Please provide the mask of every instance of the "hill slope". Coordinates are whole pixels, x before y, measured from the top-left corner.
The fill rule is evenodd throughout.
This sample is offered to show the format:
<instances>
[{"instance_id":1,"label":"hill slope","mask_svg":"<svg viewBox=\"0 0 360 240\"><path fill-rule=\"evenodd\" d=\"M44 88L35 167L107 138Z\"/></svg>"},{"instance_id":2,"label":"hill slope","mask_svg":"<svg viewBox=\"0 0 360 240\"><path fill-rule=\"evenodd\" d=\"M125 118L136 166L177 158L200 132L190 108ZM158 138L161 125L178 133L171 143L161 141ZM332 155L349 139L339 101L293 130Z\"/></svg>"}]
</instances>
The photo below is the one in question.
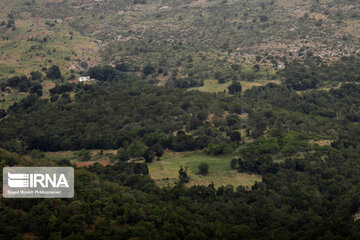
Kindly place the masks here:
<instances>
[{"instance_id":1,"label":"hill slope","mask_svg":"<svg viewBox=\"0 0 360 240\"><path fill-rule=\"evenodd\" d=\"M318 1L276 1L272 0L240 1L225 0L221 1L156 1L136 1L92 0L77 1L39 0L35 1L19 0L15 1L5 0L0 3L3 11L0 15L0 19L6 23L0 27L1 38L0 43L0 77L20 73L27 73L31 70L56 63L71 76L70 70L84 71L82 61L90 65L102 62L113 63L120 60L128 63L133 71L138 71L147 64L154 65L159 72L154 76L164 81L173 75L183 78L188 77L201 81L212 78L217 71L226 71L234 63L260 64L264 69L282 66L282 57L299 58L306 56L319 56L328 62L345 55L355 54L359 52L360 21L359 2L349 0L337 1L322 0ZM12 18L15 22L14 27L7 24Z\"/></svg>"}]
</instances>

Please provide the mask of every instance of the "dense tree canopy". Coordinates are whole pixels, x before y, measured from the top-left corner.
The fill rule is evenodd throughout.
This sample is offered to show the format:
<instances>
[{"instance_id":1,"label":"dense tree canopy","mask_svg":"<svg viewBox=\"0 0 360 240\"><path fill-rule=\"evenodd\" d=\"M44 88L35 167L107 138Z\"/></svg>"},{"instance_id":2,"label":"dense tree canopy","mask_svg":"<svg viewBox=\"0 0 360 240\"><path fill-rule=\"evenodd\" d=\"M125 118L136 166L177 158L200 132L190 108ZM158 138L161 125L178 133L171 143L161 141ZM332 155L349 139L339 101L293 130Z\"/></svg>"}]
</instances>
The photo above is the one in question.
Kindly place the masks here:
<instances>
[{"instance_id":1,"label":"dense tree canopy","mask_svg":"<svg viewBox=\"0 0 360 240\"><path fill-rule=\"evenodd\" d=\"M11 239L29 231L41 239L52 238L56 236L69 239L87 239L91 236L97 239L125 239L130 238L167 239L247 239L321 239L326 235L326 239L358 239L360 235L359 227L352 216L359 211L360 203L359 178L360 166L359 162L360 152L354 149L322 148L319 152L306 155L304 159L288 159L284 163L274 166L272 172L263 171L263 182L255 184L250 191L238 186L237 190L230 186L215 189L213 185L187 188L180 184L172 188L159 189L147 175L147 166L136 163L119 163L113 166L94 165L87 170L83 169L76 170L75 199L57 199L53 200L39 199L1 199L3 208L0 223L3 228L0 235L4 239ZM271 163L271 158L263 158L256 161L256 169L265 169L265 164ZM12 158L16 160L16 156L0 151L2 155L2 164ZM188 181L186 171L183 167L179 172L184 181Z\"/></svg>"},{"instance_id":2,"label":"dense tree canopy","mask_svg":"<svg viewBox=\"0 0 360 240\"><path fill-rule=\"evenodd\" d=\"M226 98L216 97L210 94L195 92L190 92L174 89L167 89L148 86L115 84L110 86L102 85L77 85L65 84L51 89L51 101L31 95L20 102L13 105L8 109L9 117L0 122L0 144L4 147L10 142L22 141L30 149L38 149L45 151L92 149L102 149L119 148L138 140L148 148L158 143L163 147L181 151L200 149L211 143L217 144L221 141L230 141L231 138L220 133L226 130L229 124L221 117L224 112L230 110L235 103ZM209 113L219 115L219 121L213 129L206 119ZM130 153L131 157L143 156L146 150L136 153ZM234 114L235 120L231 121L231 128L235 128L239 125ZM69 95L69 91L75 91L74 99ZM128 147L133 149L133 144ZM182 131L185 126L186 132Z\"/></svg>"},{"instance_id":3,"label":"dense tree canopy","mask_svg":"<svg viewBox=\"0 0 360 240\"><path fill-rule=\"evenodd\" d=\"M294 62L288 63L285 68L282 74L284 76L287 86L291 87L296 90L302 90L314 88L318 85L322 83L331 82L335 83L338 82L360 82L360 58L356 57L343 57L341 60L330 64L323 63L319 64L319 63L310 59L306 63Z\"/></svg>"},{"instance_id":4,"label":"dense tree canopy","mask_svg":"<svg viewBox=\"0 0 360 240\"><path fill-rule=\"evenodd\" d=\"M360 86L356 84L344 84L338 88L327 91L313 90L298 94L293 86L272 84L247 90L242 94L247 103L248 129L240 129L239 95L212 94L168 88L162 88L141 84L137 82L130 84L119 76L126 77L115 70L115 75L108 74L105 66L99 84L89 85L71 84L59 85L50 90L51 100L33 94L10 107L0 121L0 145L10 151L30 154L26 157L0 149L0 166L68 166L72 164L67 158L50 162L42 159L43 155L39 150L48 151L75 149L80 160L88 160L90 148L117 148L116 163L106 166L96 164L87 168L75 168L75 197L71 199L1 199L0 230L0 239L22 239L25 235L42 239L253 239L280 239L355 240L360 239L359 217L360 211L360 114ZM186 166L179 166L178 175L179 181L172 187L159 188L149 176L148 164L162 156L165 148L180 151L202 149L205 153L215 155L229 153L231 171L260 174L263 180L248 188L228 185L215 188L213 183L207 186L193 185ZM294 66L305 75L293 75L307 84L308 80L323 78L319 72L314 72L307 66ZM132 157L143 157L145 161L127 161ZM206 164L199 166L200 173L206 173ZM327 144L315 144L316 140L328 140Z\"/></svg>"}]
</instances>

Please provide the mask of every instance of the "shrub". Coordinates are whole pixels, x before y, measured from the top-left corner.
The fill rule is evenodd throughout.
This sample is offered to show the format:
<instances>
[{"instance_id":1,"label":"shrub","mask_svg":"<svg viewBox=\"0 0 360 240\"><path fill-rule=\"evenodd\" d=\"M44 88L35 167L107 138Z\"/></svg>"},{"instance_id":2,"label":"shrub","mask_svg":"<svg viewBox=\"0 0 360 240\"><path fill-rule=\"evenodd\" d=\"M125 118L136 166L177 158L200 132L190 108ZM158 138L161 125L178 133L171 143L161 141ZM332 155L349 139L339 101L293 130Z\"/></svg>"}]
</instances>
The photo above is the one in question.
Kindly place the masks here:
<instances>
[{"instance_id":1,"label":"shrub","mask_svg":"<svg viewBox=\"0 0 360 240\"><path fill-rule=\"evenodd\" d=\"M131 157L142 157L144 155L148 148L145 144L139 141L135 141L127 148L126 153Z\"/></svg>"},{"instance_id":2,"label":"shrub","mask_svg":"<svg viewBox=\"0 0 360 240\"><path fill-rule=\"evenodd\" d=\"M211 144L211 143L205 148L203 150L204 153L209 155L213 155L228 154L232 152L233 150L233 146L225 142L221 142L223 143L215 144Z\"/></svg>"},{"instance_id":3,"label":"shrub","mask_svg":"<svg viewBox=\"0 0 360 240\"><path fill-rule=\"evenodd\" d=\"M206 163L200 163L198 166L199 170L199 174L203 175L207 175L209 172L209 165Z\"/></svg>"},{"instance_id":4,"label":"shrub","mask_svg":"<svg viewBox=\"0 0 360 240\"><path fill-rule=\"evenodd\" d=\"M91 154L89 150L83 149L81 150L76 153L75 153L81 162L82 161L89 161L91 158Z\"/></svg>"},{"instance_id":5,"label":"shrub","mask_svg":"<svg viewBox=\"0 0 360 240\"><path fill-rule=\"evenodd\" d=\"M233 81L231 85L228 88L230 94L234 94L238 92L241 92L242 91L242 87L240 83L241 82L235 81Z\"/></svg>"},{"instance_id":6,"label":"shrub","mask_svg":"<svg viewBox=\"0 0 360 240\"><path fill-rule=\"evenodd\" d=\"M149 64L150 65L146 65L143 70L143 74L146 76L151 74L155 72L155 68Z\"/></svg>"},{"instance_id":7,"label":"shrub","mask_svg":"<svg viewBox=\"0 0 360 240\"><path fill-rule=\"evenodd\" d=\"M185 167L185 170L181 165L180 167L179 174L179 178L180 182L184 183L188 183L190 179L189 178L187 173L187 169L189 168Z\"/></svg>"},{"instance_id":8,"label":"shrub","mask_svg":"<svg viewBox=\"0 0 360 240\"><path fill-rule=\"evenodd\" d=\"M61 77L61 72L58 66L54 65L50 67L47 71L46 76L51 79L60 79Z\"/></svg>"}]
</instances>

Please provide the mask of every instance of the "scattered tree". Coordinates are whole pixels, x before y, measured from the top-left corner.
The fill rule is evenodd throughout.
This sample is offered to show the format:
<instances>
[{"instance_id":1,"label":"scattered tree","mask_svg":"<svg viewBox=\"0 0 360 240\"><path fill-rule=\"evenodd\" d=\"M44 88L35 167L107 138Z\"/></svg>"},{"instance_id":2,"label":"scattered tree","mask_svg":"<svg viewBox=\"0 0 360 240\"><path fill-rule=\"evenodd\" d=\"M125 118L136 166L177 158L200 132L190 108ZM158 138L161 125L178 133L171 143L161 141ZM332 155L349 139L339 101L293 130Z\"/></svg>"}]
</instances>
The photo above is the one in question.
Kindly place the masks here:
<instances>
[{"instance_id":1,"label":"scattered tree","mask_svg":"<svg viewBox=\"0 0 360 240\"><path fill-rule=\"evenodd\" d=\"M241 82L235 81L233 81L231 85L228 88L230 94L235 94L242 91L242 87L240 83Z\"/></svg>"},{"instance_id":2,"label":"scattered tree","mask_svg":"<svg viewBox=\"0 0 360 240\"><path fill-rule=\"evenodd\" d=\"M233 169L237 169L238 168L237 164L238 160L237 158L233 158L230 163L231 168Z\"/></svg>"},{"instance_id":3,"label":"scattered tree","mask_svg":"<svg viewBox=\"0 0 360 240\"><path fill-rule=\"evenodd\" d=\"M209 165L206 163L201 163L198 165L199 173L199 174L203 175L207 175L209 172Z\"/></svg>"},{"instance_id":4,"label":"scattered tree","mask_svg":"<svg viewBox=\"0 0 360 240\"><path fill-rule=\"evenodd\" d=\"M183 168L184 167L180 166L179 174L179 178L180 182L184 183L188 183L189 182L189 178L187 172L188 168L187 167Z\"/></svg>"},{"instance_id":5,"label":"scattered tree","mask_svg":"<svg viewBox=\"0 0 360 240\"><path fill-rule=\"evenodd\" d=\"M78 157L80 161L89 161L91 159L91 155L90 151L85 149L81 149L81 150L76 153L76 154Z\"/></svg>"},{"instance_id":6,"label":"scattered tree","mask_svg":"<svg viewBox=\"0 0 360 240\"><path fill-rule=\"evenodd\" d=\"M150 148L148 148L145 152L143 156L145 160L145 162L150 163L152 162L156 155L155 155L154 151Z\"/></svg>"},{"instance_id":7,"label":"scattered tree","mask_svg":"<svg viewBox=\"0 0 360 240\"><path fill-rule=\"evenodd\" d=\"M46 76L51 79L60 79L62 75L61 76L61 72L58 66L54 65L50 67L47 71Z\"/></svg>"}]
</instances>

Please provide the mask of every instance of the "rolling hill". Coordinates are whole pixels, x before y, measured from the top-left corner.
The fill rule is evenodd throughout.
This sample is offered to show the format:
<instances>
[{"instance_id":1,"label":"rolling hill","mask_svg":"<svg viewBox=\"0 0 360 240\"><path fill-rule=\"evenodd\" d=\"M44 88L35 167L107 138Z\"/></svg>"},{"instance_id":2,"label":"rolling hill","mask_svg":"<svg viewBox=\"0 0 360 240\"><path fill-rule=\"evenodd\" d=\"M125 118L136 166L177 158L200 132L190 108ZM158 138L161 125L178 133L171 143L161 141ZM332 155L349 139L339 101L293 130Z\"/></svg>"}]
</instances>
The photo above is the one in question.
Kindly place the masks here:
<instances>
[{"instance_id":1,"label":"rolling hill","mask_svg":"<svg viewBox=\"0 0 360 240\"><path fill-rule=\"evenodd\" d=\"M274 74L274 70L283 67L284 58L301 60L307 56L319 57L326 62L337 60L343 56L359 54L360 21L359 2L350 0L335 1L323 0L301 2L292 0L280 1L270 0L242 1L225 0L207 1L201 0L193 1L145 0L141 1L97 0L19 0L13 1L5 0L0 3L2 8L0 34L0 78L18 74L27 74L31 71L58 64L69 79L86 70L88 66L99 64L114 64L121 61L127 63L131 71L140 72L145 65L152 65L156 71L151 75L158 80L158 85L164 85L167 80L173 77L194 79L195 83L189 86L202 85L205 80L214 79L217 72L233 72L232 66L241 65L245 70L240 78L248 80L247 69L258 63L260 67L259 73L255 73L255 79L264 79L264 76ZM14 24L7 24L13 20Z\"/></svg>"}]
</instances>

